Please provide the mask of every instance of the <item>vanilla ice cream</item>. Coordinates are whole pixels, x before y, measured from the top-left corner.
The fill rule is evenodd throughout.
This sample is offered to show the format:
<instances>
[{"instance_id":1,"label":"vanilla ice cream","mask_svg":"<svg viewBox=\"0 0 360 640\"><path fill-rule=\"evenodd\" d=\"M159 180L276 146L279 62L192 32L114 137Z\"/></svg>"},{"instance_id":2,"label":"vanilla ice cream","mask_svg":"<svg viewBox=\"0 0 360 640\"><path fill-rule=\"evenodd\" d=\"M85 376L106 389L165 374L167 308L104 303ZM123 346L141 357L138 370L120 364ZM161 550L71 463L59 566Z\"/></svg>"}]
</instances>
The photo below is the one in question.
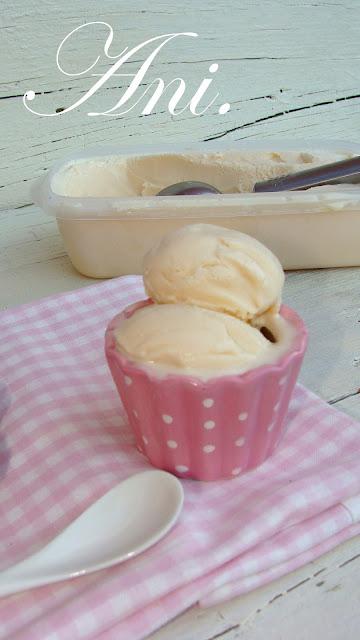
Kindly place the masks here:
<instances>
[{"instance_id":1,"label":"vanilla ice cream","mask_svg":"<svg viewBox=\"0 0 360 640\"><path fill-rule=\"evenodd\" d=\"M152 303L137 310L122 322L114 332L117 348L129 359L147 366L155 366L159 373L180 372L206 378L223 373L242 372L276 360L289 348L293 335L290 327L279 313L284 276L280 263L270 250L253 238L242 233L212 225L198 224L188 226L167 234L146 257L144 263L144 284Z\"/></svg>"},{"instance_id":2,"label":"vanilla ice cream","mask_svg":"<svg viewBox=\"0 0 360 640\"><path fill-rule=\"evenodd\" d=\"M52 177L51 186L53 191L59 195L74 197L131 197L156 195L160 190L172 184L188 180L202 181L211 184L222 193L236 193L251 192L256 182L292 173L327 163L338 161L354 155L325 152L314 153L285 151L261 152L222 151L203 153L154 154L141 156L110 156L85 158L67 163Z\"/></svg>"},{"instance_id":3,"label":"vanilla ice cream","mask_svg":"<svg viewBox=\"0 0 360 640\"><path fill-rule=\"evenodd\" d=\"M279 310L284 279L284 274L280 263L273 253L257 240L241 232L207 224L196 224L187 226L166 235L146 256L144 262L144 283L147 294L157 303L185 303L233 315L243 320L248 321L269 312L275 312Z\"/></svg>"},{"instance_id":4,"label":"vanilla ice cream","mask_svg":"<svg viewBox=\"0 0 360 640\"><path fill-rule=\"evenodd\" d=\"M272 343L257 329L237 318L223 313L185 304L153 304L139 309L129 318L123 321L114 334L118 349L132 360L148 365L155 365L167 372L196 373L201 376L227 371L242 372L273 360L288 346L288 339L277 343Z\"/></svg>"}]
</instances>

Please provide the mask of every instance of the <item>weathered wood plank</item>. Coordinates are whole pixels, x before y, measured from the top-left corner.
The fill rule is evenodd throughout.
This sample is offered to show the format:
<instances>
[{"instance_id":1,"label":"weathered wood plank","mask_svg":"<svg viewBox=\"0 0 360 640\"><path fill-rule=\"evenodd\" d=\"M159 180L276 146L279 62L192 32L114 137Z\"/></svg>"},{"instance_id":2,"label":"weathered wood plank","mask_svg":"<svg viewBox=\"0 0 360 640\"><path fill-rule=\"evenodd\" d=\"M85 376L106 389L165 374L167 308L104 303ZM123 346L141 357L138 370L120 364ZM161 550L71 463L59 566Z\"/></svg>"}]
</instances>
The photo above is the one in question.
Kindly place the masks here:
<instances>
[{"instance_id":1,"label":"weathered wood plank","mask_svg":"<svg viewBox=\"0 0 360 640\"><path fill-rule=\"evenodd\" d=\"M150 636L148 640L167 640L172 637L178 640L239 640L257 640L286 638L299 639L324 637L328 640L353 640L357 637L359 620L358 614L359 610L358 574L360 565L359 548L359 538L355 538L307 565L257 590L217 606L206 609L194 607Z\"/></svg>"},{"instance_id":2,"label":"weathered wood plank","mask_svg":"<svg viewBox=\"0 0 360 640\"><path fill-rule=\"evenodd\" d=\"M159 75L168 81L177 76L183 76L188 86L188 98L208 72L209 64L216 60L219 64L209 96L219 92L219 99L203 116L195 117L188 110L178 116L169 116L165 95L155 107L152 116L140 117L141 105L123 117L111 118L105 116L90 118L86 114L90 107L103 110L112 106L120 96L123 79L113 76L92 100L77 110L53 118L38 117L26 111L22 103L22 95L29 89L46 93L36 97L33 106L48 113L70 105L90 87L94 80L90 74L73 78L60 73L55 64L56 49L66 34L79 25L96 18L98 13L96 0L61 5L52 0L43 3L29 2L25 12L23 2L6 3L6 10L2 18L2 37L0 52L4 70L0 86L2 147L6 152L0 161L0 208L30 203L29 187L55 160L80 147L110 143L136 142L155 143L161 138L170 141L197 141L221 137L229 140L250 137L302 137L352 139L358 135L360 128L358 69L359 60L357 23L360 13L358 0L350 0L346 3L309 3L303 0L293 3L283 0L275 2L209 2L202 6L189 0L182 3L157 2L152 10L144 10L128 0L118 3L106 3L100 18L114 26L113 52L120 51L124 45L133 46L162 33L191 30L199 34L198 38L178 38L163 49L144 80L144 86ZM101 53L108 30L99 26L84 32L69 47L65 60L74 72L86 68L99 53L99 74L109 67L109 62ZM128 62L126 72L133 73L143 58L140 51L136 63ZM219 115L218 109L224 100L232 105L227 115ZM347 37L338 38L340 31Z\"/></svg>"},{"instance_id":3,"label":"weathered wood plank","mask_svg":"<svg viewBox=\"0 0 360 640\"><path fill-rule=\"evenodd\" d=\"M358 420L360 423L360 392L350 396L342 400L335 403L336 408L347 413ZM358 364L355 366L359 366Z\"/></svg>"},{"instance_id":4,"label":"weathered wood plank","mask_svg":"<svg viewBox=\"0 0 360 640\"><path fill-rule=\"evenodd\" d=\"M360 372L358 359L360 355L360 269L327 269L325 270L303 271L288 273L284 293L284 302L295 308L305 320L309 331L309 343L301 374L301 381L328 401L333 402L360 390Z\"/></svg>"}]
</instances>

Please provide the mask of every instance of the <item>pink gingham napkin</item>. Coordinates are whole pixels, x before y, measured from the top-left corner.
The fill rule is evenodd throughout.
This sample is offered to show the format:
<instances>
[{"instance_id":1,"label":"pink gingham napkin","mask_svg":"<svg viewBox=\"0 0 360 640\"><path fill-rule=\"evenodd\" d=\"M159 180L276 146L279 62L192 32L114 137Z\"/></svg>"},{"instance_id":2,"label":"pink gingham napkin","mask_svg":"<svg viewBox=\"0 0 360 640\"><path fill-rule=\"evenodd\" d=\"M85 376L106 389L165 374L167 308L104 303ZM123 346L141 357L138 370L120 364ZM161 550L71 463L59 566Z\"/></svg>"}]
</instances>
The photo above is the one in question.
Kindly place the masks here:
<instances>
[{"instance_id":1,"label":"pink gingham napkin","mask_svg":"<svg viewBox=\"0 0 360 640\"><path fill-rule=\"evenodd\" d=\"M213 483L184 481L185 503L181 519L167 537L143 554L116 567L92 575L19 594L0 601L0 640L56 640L142 638L195 602L206 606L255 588L311 560L360 532L360 424L329 406L303 387L297 386L289 411L287 433L276 454L258 469L232 480ZM0 481L0 568L6 567L42 546L94 501L122 479L150 466L136 449L102 352L104 332L109 319L125 306L144 296L140 278L132 276L113 280L4 312L0 318L0 380L7 383L11 396L11 405L2 421L0 447L2 477Z\"/></svg>"}]
</instances>

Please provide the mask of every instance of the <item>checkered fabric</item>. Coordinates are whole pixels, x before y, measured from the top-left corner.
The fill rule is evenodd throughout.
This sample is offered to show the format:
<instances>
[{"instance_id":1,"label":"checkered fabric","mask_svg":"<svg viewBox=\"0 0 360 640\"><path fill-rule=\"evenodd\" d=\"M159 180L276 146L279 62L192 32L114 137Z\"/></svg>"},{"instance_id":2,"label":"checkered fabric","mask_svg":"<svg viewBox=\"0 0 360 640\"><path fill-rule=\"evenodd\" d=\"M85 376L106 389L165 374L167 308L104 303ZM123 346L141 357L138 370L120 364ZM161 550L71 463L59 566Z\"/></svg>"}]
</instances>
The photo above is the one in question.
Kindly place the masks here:
<instances>
[{"instance_id":1,"label":"checkered fabric","mask_svg":"<svg viewBox=\"0 0 360 640\"><path fill-rule=\"evenodd\" d=\"M140 639L197 601L206 606L247 591L291 571L360 532L360 512L358 495L360 491L360 424L332 408L301 386L297 386L290 406L286 436L275 454L258 469L232 480L210 483L184 480L185 507L177 525L161 542L142 554L118 566L88 576L4 598L0 602L0 640ZM12 403L2 421L0 436L0 568L6 567L41 547L105 492L127 476L150 467L147 461L133 446L134 441L105 361L103 346L104 332L109 319L124 307L145 295L139 277L124 277L3 312L0 318L0 379L8 385Z\"/></svg>"}]
</instances>

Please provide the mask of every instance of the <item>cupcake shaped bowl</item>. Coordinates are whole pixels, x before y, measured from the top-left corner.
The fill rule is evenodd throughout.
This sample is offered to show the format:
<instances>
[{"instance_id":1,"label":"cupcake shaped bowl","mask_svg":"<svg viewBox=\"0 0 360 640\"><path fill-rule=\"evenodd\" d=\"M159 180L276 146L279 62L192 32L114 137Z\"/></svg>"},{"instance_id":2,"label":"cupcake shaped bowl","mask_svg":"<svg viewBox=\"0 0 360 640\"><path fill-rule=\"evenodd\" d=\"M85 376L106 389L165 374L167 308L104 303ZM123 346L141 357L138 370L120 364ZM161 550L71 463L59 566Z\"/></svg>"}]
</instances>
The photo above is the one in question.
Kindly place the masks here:
<instances>
[{"instance_id":1,"label":"cupcake shaped bowl","mask_svg":"<svg viewBox=\"0 0 360 640\"><path fill-rule=\"evenodd\" d=\"M168 235L144 260L144 283L150 298L129 306L111 320L106 330L105 353L111 373L135 436L136 446L155 467L166 470L180 477L208 481L233 478L260 465L274 452L286 428L286 414L306 349L307 333L303 321L295 312L280 302L284 275L281 266L268 249L249 236L210 225L191 225Z\"/></svg>"}]
</instances>

